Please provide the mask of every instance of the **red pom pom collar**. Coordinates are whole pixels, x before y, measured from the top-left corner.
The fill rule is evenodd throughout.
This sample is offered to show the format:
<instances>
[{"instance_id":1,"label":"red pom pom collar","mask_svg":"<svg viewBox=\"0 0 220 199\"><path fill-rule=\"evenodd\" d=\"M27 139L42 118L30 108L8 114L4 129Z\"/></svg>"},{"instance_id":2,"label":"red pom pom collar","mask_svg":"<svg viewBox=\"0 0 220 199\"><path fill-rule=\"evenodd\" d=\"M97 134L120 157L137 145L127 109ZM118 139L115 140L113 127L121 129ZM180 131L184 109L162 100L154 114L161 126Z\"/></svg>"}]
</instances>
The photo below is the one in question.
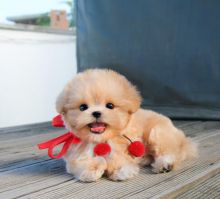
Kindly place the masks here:
<instances>
[{"instance_id":1,"label":"red pom pom collar","mask_svg":"<svg viewBox=\"0 0 220 199\"><path fill-rule=\"evenodd\" d=\"M135 141L133 142L128 146L128 150L130 153L131 154L136 157L140 157L144 155L145 153L145 147L143 143L139 141Z\"/></svg>"},{"instance_id":2,"label":"red pom pom collar","mask_svg":"<svg viewBox=\"0 0 220 199\"><path fill-rule=\"evenodd\" d=\"M110 148L109 144L105 143L101 143L97 144L94 148L94 154L98 156L104 156L110 153L111 151L111 146Z\"/></svg>"},{"instance_id":3,"label":"red pom pom collar","mask_svg":"<svg viewBox=\"0 0 220 199\"><path fill-rule=\"evenodd\" d=\"M128 152L129 150L130 154L136 157L140 157L144 155L146 151L145 148L144 144L140 141L136 141L132 142L130 138L129 138L125 135L123 135L126 139L130 141L130 143L128 147Z\"/></svg>"},{"instance_id":4,"label":"red pom pom collar","mask_svg":"<svg viewBox=\"0 0 220 199\"><path fill-rule=\"evenodd\" d=\"M58 159L65 155L67 151L71 144L77 144L81 142L81 140L71 132L68 132L58 137L42 143L38 144L38 148L41 149L48 149L48 156L54 159ZM147 152L143 143L139 141L136 141L132 142L126 135L123 136L131 142L128 147L128 152L129 150L130 154L136 157L141 157ZM98 143L94 148L94 154L98 156L104 156L110 153L111 151L111 147L106 143ZM57 116L53 118L52 123L53 126L58 127L64 127L64 123L62 119L61 115L57 115ZM56 155L53 155L53 150L57 145L61 144L64 143L62 148L60 152Z\"/></svg>"}]
</instances>

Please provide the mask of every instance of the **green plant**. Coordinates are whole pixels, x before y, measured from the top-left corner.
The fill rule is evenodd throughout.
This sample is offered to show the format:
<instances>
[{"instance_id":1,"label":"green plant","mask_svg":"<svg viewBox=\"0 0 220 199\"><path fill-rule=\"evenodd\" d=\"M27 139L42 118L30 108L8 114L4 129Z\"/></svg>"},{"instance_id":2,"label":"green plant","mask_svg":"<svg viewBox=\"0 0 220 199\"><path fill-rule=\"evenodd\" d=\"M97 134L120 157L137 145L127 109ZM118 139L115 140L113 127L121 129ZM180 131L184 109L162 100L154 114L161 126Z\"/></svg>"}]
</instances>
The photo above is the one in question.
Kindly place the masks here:
<instances>
[{"instance_id":1,"label":"green plant","mask_svg":"<svg viewBox=\"0 0 220 199\"><path fill-rule=\"evenodd\" d=\"M40 16L37 20L36 18L36 25L41 26L50 26L50 17L46 15L41 17Z\"/></svg>"}]
</instances>

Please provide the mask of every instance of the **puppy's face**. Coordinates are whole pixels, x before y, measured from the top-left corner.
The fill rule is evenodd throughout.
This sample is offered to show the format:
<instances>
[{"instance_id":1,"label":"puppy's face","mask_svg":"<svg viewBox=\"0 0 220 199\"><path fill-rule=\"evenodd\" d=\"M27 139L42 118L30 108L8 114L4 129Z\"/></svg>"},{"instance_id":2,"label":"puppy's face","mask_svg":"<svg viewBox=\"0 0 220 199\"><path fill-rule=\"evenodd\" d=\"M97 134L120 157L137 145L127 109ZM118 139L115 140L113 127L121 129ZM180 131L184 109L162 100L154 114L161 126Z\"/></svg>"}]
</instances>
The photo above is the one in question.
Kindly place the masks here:
<instances>
[{"instance_id":1,"label":"puppy's face","mask_svg":"<svg viewBox=\"0 0 220 199\"><path fill-rule=\"evenodd\" d=\"M73 80L69 82L60 95L57 100L57 108L58 112L64 115L64 119L67 127L83 140L94 142L104 142L120 134L120 133L126 126L132 113L134 113L139 108L141 100L139 93L131 83L123 76L113 71L109 70L93 69L95 70L89 70L78 74Z\"/></svg>"}]
</instances>

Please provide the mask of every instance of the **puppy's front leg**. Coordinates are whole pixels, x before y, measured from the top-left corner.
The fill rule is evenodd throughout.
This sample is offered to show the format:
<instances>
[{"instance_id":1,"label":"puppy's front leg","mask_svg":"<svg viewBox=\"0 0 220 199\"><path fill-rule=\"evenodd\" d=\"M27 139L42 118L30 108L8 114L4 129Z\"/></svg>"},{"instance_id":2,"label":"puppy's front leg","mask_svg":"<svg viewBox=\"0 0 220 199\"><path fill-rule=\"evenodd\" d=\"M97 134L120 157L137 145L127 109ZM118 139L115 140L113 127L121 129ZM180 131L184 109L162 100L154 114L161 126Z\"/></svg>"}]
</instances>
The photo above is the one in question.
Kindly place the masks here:
<instances>
[{"instance_id":1,"label":"puppy's front leg","mask_svg":"<svg viewBox=\"0 0 220 199\"><path fill-rule=\"evenodd\" d=\"M80 159L74 160L70 162L68 162L66 166L67 172L74 175L76 179L77 179L84 182L91 182L96 181L100 178L101 178L105 171L107 167L105 159L101 157L93 157L95 158Z\"/></svg>"},{"instance_id":2,"label":"puppy's front leg","mask_svg":"<svg viewBox=\"0 0 220 199\"><path fill-rule=\"evenodd\" d=\"M137 164L133 161L132 161L130 157L126 157L126 155L125 154L115 153L110 156L112 157L107 158L107 162L108 166L107 171L109 178L115 181L121 181L129 179L133 177L138 174L139 170L139 168Z\"/></svg>"},{"instance_id":3,"label":"puppy's front leg","mask_svg":"<svg viewBox=\"0 0 220 199\"><path fill-rule=\"evenodd\" d=\"M107 164L105 159L102 157L95 157L86 150L85 151L80 153L80 156L75 150L75 156L74 154L70 154L65 158L66 162L66 169L68 173L73 174L75 178L81 181L86 182L91 182L96 181L100 178L101 178L107 168Z\"/></svg>"}]
</instances>

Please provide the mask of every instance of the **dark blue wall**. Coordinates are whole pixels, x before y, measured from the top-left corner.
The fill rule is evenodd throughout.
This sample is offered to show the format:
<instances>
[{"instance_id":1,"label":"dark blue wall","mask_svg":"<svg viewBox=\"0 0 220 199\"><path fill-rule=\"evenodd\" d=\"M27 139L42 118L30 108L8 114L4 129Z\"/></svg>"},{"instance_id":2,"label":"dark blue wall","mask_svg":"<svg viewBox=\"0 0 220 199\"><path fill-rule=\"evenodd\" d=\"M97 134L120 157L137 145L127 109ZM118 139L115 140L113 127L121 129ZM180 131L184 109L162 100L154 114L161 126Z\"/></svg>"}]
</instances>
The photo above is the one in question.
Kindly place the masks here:
<instances>
[{"instance_id":1,"label":"dark blue wall","mask_svg":"<svg viewBox=\"0 0 220 199\"><path fill-rule=\"evenodd\" d=\"M127 76L140 89L144 99L143 105L147 107L175 117L200 118L220 119L220 0L76 0L77 22L77 49L78 67L80 71L89 68L99 67L102 68L111 68L116 70Z\"/></svg>"}]
</instances>

